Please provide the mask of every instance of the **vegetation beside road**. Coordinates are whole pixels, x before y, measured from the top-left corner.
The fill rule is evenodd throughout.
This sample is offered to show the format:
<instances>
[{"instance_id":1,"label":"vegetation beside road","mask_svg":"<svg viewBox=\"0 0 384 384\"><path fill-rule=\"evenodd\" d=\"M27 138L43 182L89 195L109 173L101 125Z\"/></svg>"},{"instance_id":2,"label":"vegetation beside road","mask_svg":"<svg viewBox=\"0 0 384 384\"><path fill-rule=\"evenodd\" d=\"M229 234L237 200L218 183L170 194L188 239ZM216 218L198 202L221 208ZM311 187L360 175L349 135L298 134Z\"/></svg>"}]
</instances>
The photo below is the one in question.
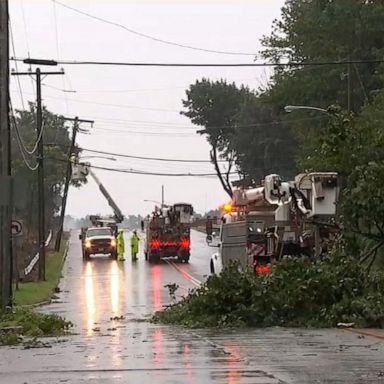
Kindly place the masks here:
<instances>
[{"instance_id":1,"label":"vegetation beside road","mask_svg":"<svg viewBox=\"0 0 384 384\"><path fill-rule=\"evenodd\" d=\"M177 324L193 328L208 327L237 327L242 326L261 327L276 326L299 327L335 327L339 322L352 323L359 327L384 327L384 272L368 272L366 267L356 262L355 258L335 255L322 261L312 262L305 258L287 258L273 267L270 273L255 275L253 271L241 272L236 264L224 270L220 276L210 276L205 283L179 302L154 315L153 321L166 324Z\"/></svg>"},{"instance_id":2,"label":"vegetation beside road","mask_svg":"<svg viewBox=\"0 0 384 384\"><path fill-rule=\"evenodd\" d=\"M46 281L31 282L19 283L18 290L14 290L14 301L16 305L31 305L43 302L51 299L55 289L57 286L60 278L65 249L65 242L62 248L59 252L53 252L48 254L46 260Z\"/></svg>"},{"instance_id":3,"label":"vegetation beside road","mask_svg":"<svg viewBox=\"0 0 384 384\"><path fill-rule=\"evenodd\" d=\"M8 310L0 311L0 345L14 345L24 343L30 344L32 339L36 344L36 337L59 336L65 334L74 324L55 314L46 314L38 313L25 309L18 309L14 310L10 309Z\"/></svg>"}]
</instances>

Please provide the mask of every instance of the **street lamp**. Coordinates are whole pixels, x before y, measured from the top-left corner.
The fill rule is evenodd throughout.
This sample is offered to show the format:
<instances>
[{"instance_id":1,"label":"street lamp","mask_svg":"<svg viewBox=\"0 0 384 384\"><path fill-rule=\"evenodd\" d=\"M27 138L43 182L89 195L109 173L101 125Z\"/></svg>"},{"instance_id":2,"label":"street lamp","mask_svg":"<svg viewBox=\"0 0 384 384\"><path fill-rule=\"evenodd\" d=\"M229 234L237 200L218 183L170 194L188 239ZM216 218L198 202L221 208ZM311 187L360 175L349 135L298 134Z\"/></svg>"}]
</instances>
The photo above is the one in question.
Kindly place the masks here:
<instances>
[{"instance_id":1,"label":"street lamp","mask_svg":"<svg viewBox=\"0 0 384 384\"><path fill-rule=\"evenodd\" d=\"M330 113L325 109L317 107L307 106L300 106L292 105L288 105L284 107L285 112L290 113L294 111L301 110L309 110L318 111L330 115Z\"/></svg>"}]
</instances>

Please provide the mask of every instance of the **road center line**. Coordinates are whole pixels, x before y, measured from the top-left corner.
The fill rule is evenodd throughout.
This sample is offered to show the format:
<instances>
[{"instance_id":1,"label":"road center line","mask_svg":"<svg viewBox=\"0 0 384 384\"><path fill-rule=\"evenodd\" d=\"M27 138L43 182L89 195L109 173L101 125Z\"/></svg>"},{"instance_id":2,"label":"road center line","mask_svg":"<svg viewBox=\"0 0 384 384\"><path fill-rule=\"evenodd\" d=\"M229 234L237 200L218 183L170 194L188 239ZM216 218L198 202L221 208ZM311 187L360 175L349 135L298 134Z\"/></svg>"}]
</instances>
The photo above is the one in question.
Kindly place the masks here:
<instances>
[{"instance_id":1,"label":"road center line","mask_svg":"<svg viewBox=\"0 0 384 384\"><path fill-rule=\"evenodd\" d=\"M198 287L203 283L197 279L190 274L179 267L173 262L165 259L165 261L180 273L189 281L193 284Z\"/></svg>"}]
</instances>

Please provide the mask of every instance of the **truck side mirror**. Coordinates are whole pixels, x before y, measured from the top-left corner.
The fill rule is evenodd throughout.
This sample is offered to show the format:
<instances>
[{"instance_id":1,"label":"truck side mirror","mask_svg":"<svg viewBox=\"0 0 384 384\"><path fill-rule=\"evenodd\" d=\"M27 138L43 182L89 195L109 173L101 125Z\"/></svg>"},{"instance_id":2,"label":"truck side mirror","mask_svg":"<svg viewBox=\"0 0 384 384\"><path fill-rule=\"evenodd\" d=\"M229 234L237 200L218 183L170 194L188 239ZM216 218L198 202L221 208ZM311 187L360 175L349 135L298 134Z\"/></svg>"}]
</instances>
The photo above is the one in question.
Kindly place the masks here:
<instances>
[{"instance_id":1,"label":"truck side mirror","mask_svg":"<svg viewBox=\"0 0 384 384\"><path fill-rule=\"evenodd\" d=\"M82 240L82 234L79 234L79 240Z\"/></svg>"},{"instance_id":2,"label":"truck side mirror","mask_svg":"<svg viewBox=\"0 0 384 384\"><path fill-rule=\"evenodd\" d=\"M206 240L207 243L209 247L216 247L216 248L220 247L220 242L213 242L214 239L212 235L207 235Z\"/></svg>"}]
</instances>

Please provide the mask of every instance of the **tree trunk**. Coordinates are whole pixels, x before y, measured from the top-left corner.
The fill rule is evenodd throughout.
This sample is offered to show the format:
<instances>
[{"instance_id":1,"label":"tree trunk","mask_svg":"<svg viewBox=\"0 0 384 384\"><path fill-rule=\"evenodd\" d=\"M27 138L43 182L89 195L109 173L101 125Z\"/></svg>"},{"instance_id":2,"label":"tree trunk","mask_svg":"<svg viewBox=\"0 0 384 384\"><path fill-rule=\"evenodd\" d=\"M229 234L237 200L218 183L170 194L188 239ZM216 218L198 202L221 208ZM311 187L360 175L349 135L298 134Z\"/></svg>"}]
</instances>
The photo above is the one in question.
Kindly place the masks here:
<instances>
[{"instance_id":1,"label":"tree trunk","mask_svg":"<svg viewBox=\"0 0 384 384\"><path fill-rule=\"evenodd\" d=\"M218 165L217 154L217 150L216 145L212 145L212 148L210 152L211 161L213 162L216 172L223 187L226 193L232 198L233 194L231 186L229 180L229 174L231 167L229 167L229 170L227 174L226 180L224 180L224 178L222 174Z\"/></svg>"}]
</instances>

